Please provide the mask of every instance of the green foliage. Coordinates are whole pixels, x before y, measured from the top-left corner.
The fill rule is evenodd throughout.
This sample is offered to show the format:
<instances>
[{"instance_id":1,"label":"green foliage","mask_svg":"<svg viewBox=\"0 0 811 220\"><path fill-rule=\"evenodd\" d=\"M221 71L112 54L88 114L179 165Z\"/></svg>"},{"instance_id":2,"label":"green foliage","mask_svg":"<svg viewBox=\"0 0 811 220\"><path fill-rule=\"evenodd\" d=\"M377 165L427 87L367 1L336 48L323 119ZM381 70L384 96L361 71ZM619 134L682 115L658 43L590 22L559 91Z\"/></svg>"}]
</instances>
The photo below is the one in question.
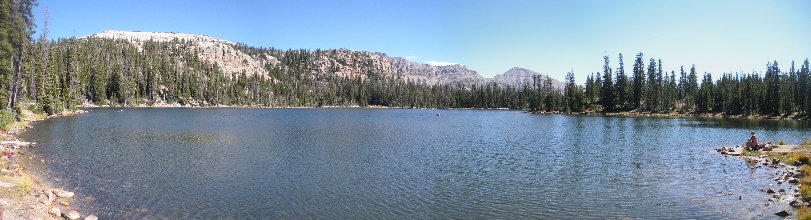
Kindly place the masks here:
<instances>
[{"instance_id":1,"label":"green foliage","mask_svg":"<svg viewBox=\"0 0 811 220\"><path fill-rule=\"evenodd\" d=\"M807 201L811 201L811 186L807 185L802 185L800 188L800 195L803 199Z\"/></svg>"},{"instance_id":2,"label":"green foliage","mask_svg":"<svg viewBox=\"0 0 811 220\"><path fill-rule=\"evenodd\" d=\"M34 113L39 114L45 113L45 112L42 108L42 107L36 104L31 104L26 107L26 108Z\"/></svg>"},{"instance_id":3,"label":"green foliage","mask_svg":"<svg viewBox=\"0 0 811 220\"><path fill-rule=\"evenodd\" d=\"M0 128L3 128L7 125L16 121L14 116L15 115L10 112L5 110L0 110Z\"/></svg>"},{"instance_id":4,"label":"green foliage","mask_svg":"<svg viewBox=\"0 0 811 220\"><path fill-rule=\"evenodd\" d=\"M780 140L778 144L781 145L785 145L785 144L784 140Z\"/></svg>"}]
</instances>

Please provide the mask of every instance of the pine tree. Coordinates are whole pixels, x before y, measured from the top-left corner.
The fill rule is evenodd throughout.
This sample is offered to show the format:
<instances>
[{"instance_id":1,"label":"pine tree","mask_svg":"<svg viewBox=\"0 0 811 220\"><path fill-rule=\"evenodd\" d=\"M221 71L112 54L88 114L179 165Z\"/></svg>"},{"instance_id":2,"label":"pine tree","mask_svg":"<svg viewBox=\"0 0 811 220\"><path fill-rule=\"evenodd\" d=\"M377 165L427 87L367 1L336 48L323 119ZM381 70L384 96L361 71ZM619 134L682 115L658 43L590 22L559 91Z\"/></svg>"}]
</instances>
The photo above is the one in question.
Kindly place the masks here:
<instances>
[{"instance_id":1,"label":"pine tree","mask_svg":"<svg viewBox=\"0 0 811 220\"><path fill-rule=\"evenodd\" d=\"M602 88L600 94L601 99L601 103L603 110L608 112L616 110L616 94L615 94L612 76L611 69L609 62L609 57L604 55L604 68L603 77L602 84L603 82Z\"/></svg>"},{"instance_id":2,"label":"pine tree","mask_svg":"<svg viewBox=\"0 0 811 220\"><path fill-rule=\"evenodd\" d=\"M617 94L617 104L621 110L626 110L630 108L630 103L628 99L632 97L629 94L630 89L629 86L629 80L627 76L624 71L623 57L621 52L619 55L619 66L617 70L616 77L615 91Z\"/></svg>"},{"instance_id":3,"label":"pine tree","mask_svg":"<svg viewBox=\"0 0 811 220\"><path fill-rule=\"evenodd\" d=\"M642 108L642 101L644 96L643 94L645 86L645 79L644 70L643 55L640 51L636 56L634 63L633 71L632 102L632 109L638 109Z\"/></svg>"}]
</instances>

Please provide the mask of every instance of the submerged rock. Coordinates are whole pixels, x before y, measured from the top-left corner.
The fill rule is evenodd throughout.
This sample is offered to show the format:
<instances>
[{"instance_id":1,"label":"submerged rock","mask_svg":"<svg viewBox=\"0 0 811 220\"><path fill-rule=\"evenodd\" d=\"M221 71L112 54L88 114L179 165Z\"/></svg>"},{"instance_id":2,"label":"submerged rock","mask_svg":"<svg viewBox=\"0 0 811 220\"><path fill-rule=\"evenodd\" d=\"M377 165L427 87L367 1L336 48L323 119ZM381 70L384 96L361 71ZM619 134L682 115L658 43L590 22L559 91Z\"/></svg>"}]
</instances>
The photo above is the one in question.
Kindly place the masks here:
<instances>
[{"instance_id":1,"label":"submerged rock","mask_svg":"<svg viewBox=\"0 0 811 220\"><path fill-rule=\"evenodd\" d=\"M786 217L790 215L790 213L789 212L785 210L782 210L775 213L775 215L782 217Z\"/></svg>"},{"instance_id":2,"label":"submerged rock","mask_svg":"<svg viewBox=\"0 0 811 220\"><path fill-rule=\"evenodd\" d=\"M775 193L775 191L774 190L770 188L771 189L769 189L765 192L772 194L770 193Z\"/></svg>"}]
</instances>

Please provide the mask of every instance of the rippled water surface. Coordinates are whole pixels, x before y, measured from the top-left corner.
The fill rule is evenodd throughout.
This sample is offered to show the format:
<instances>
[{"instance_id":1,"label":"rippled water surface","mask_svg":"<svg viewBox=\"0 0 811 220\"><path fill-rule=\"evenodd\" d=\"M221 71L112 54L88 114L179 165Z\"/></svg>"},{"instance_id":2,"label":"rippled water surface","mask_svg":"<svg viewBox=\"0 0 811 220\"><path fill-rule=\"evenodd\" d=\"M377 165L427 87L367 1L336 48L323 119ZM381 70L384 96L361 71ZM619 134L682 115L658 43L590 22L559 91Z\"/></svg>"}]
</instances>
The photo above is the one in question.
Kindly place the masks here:
<instances>
[{"instance_id":1,"label":"rippled water surface","mask_svg":"<svg viewBox=\"0 0 811 220\"><path fill-rule=\"evenodd\" d=\"M753 120L638 118L526 114L518 111L362 109L122 109L93 109L88 114L39 122L22 137L40 143L29 151L40 159L32 161L34 170L53 184L76 192L78 196L71 204L86 212L95 213L103 218L312 218L344 219L435 218L673 218L772 218L775 211L788 208L785 204L767 204L768 195L758 191L775 182L767 180L777 171L770 169L749 169L742 160L720 156L712 149L744 143L750 129L757 131L760 140L785 140L792 143L811 138L808 122Z\"/></svg>"}]
</instances>

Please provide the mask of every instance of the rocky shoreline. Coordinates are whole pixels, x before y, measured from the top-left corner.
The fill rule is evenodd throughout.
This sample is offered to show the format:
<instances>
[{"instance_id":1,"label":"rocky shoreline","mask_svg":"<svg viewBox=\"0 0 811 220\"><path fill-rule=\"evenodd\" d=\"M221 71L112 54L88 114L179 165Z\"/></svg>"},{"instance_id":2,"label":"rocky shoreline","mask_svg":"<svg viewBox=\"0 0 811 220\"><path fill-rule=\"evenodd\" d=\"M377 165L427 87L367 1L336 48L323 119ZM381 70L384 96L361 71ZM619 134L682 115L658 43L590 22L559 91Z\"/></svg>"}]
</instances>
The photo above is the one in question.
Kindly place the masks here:
<instances>
[{"instance_id":1,"label":"rocky shoreline","mask_svg":"<svg viewBox=\"0 0 811 220\"><path fill-rule=\"evenodd\" d=\"M777 189L773 188L765 188L759 190L768 194L767 203L767 207L771 203L787 203L796 210L782 210L773 214L782 217L787 217L793 213L811 206L811 201L807 200L801 193L802 184L809 184L799 181L804 177L811 176L811 174L800 167L808 163L808 161L803 162L798 160L791 159L792 154L798 154L799 145L779 145L768 142L762 145L759 150L752 152L747 151L744 147L740 146L732 147L723 147L715 150L722 155L743 159L751 169L768 168L775 168L776 170L772 179L776 184Z\"/></svg>"},{"instance_id":2,"label":"rocky shoreline","mask_svg":"<svg viewBox=\"0 0 811 220\"><path fill-rule=\"evenodd\" d=\"M64 117L84 113L82 110L68 111L49 116L42 114L36 114L23 107L23 121L5 129L6 133L1 134L0 149L3 153L0 157L0 200L0 219L80 219L82 216L79 211L71 207L70 203L76 195L72 192L59 188L46 186L47 184L32 176L24 165L23 161L37 161L36 156L28 153L27 148L36 147L36 143L22 141L16 136L25 129L30 127L30 123L57 117ZM97 219L96 215L88 215L83 219L90 220Z\"/></svg>"},{"instance_id":3,"label":"rocky shoreline","mask_svg":"<svg viewBox=\"0 0 811 220\"><path fill-rule=\"evenodd\" d=\"M791 120L807 120L811 119L807 116L802 116L796 113L790 115L780 116L749 115L730 115L722 113L696 113L692 112L688 113L677 113L679 112L665 113L639 112L634 111L628 112L600 112L596 111L576 112L543 111L528 111L528 113L535 114L565 114L588 115L613 116L628 117L650 117L673 118L730 118L753 119Z\"/></svg>"}]
</instances>

